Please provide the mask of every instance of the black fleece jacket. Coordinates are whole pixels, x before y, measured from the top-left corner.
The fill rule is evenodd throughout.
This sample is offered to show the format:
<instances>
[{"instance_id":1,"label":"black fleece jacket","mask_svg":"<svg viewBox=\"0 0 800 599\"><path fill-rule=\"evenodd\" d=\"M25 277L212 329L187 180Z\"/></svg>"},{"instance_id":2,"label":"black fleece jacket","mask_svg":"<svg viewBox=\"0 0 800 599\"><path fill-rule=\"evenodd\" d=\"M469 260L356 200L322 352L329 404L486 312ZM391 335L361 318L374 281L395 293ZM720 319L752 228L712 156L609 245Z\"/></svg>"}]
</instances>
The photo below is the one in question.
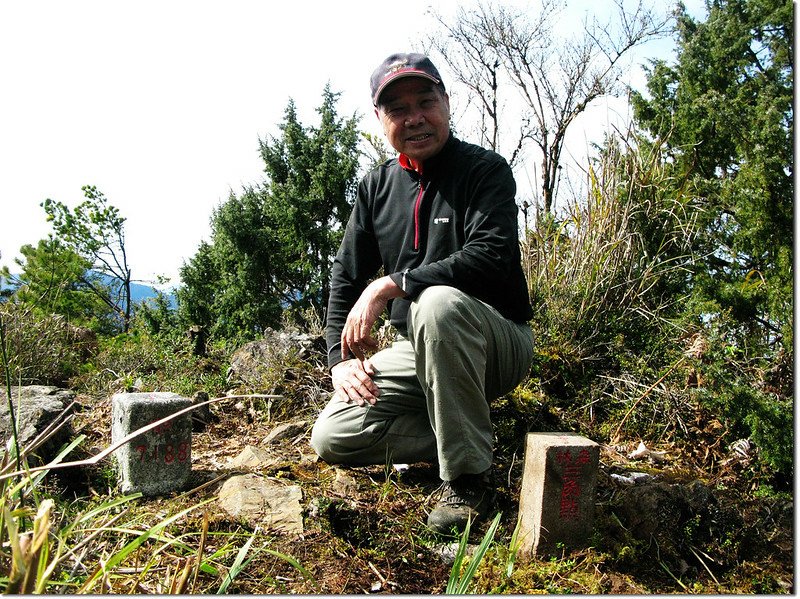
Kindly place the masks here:
<instances>
[{"instance_id":1,"label":"black fleece jacket","mask_svg":"<svg viewBox=\"0 0 800 599\"><path fill-rule=\"evenodd\" d=\"M455 287L496 308L505 317L521 324L533 317L527 285L521 265L515 197L516 187L510 167L499 154L456 139L452 134L442 150L424 163L421 174L413 169L405 156L389 160L366 175L359 185L356 200L340 247L333 265L326 328L329 367L341 361L341 334L347 315L365 287L381 268L409 295L391 301L388 307L392 324L404 333L409 304L428 286L443 285Z\"/></svg>"}]
</instances>

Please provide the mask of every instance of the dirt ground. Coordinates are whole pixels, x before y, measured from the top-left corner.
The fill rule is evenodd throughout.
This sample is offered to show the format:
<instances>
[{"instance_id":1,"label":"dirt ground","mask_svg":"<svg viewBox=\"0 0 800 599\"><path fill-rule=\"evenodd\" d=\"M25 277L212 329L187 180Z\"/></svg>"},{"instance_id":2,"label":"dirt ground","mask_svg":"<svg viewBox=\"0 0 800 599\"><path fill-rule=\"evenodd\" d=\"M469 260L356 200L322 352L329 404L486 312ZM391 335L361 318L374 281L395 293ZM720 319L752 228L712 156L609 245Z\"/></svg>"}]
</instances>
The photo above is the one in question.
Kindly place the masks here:
<instances>
[{"instance_id":1,"label":"dirt ground","mask_svg":"<svg viewBox=\"0 0 800 599\"><path fill-rule=\"evenodd\" d=\"M793 503L775 496L757 496L746 473L750 465L747 455L734 455L709 442L710 436L691 448L672 446L649 447L650 455L634 460L630 456L637 448L637 441L602 447L595 517L596 534L582 547L552 559L517 560L513 576L501 575L499 566L490 563L475 579L477 592L617 594L666 593L792 593L794 589ZM266 447L276 459L258 473L270 478L302 486L305 532L297 539L263 532L263 546L296 559L309 575L301 575L296 567L272 553L261 552L227 590L236 593L322 593L326 594L375 593L429 594L443 593L452 567L446 557L448 543L426 531L424 522L439 480L433 464L415 464L402 471L382 467L338 469L318 460L307 442L314 413L309 410L284 413L245 401L232 399L213 405L211 423L193 435L191 481L188 489L179 495L181 503L213 497L225 479L235 473L229 464L247 445ZM517 518L522 454L502 455L495 466L502 520L495 542L507 549ZM99 451L110 442L110 401L85 398L75 425ZM300 433L266 446L263 442L279 423L301 419L307 423ZM224 531L243 528L211 504L211 530ZM96 494L104 492L92 478L97 471L86 471L84 484ZM620 482L634 471L648 476L642 485ZM158 503L163 512L171 498L141 499L141 504ZM715 425L711 418L697 426L711 436ZM479 542L483 529L477 530L470 541ZM495 561L505 554L498 548Z\"/></svg>"}]
</instances>

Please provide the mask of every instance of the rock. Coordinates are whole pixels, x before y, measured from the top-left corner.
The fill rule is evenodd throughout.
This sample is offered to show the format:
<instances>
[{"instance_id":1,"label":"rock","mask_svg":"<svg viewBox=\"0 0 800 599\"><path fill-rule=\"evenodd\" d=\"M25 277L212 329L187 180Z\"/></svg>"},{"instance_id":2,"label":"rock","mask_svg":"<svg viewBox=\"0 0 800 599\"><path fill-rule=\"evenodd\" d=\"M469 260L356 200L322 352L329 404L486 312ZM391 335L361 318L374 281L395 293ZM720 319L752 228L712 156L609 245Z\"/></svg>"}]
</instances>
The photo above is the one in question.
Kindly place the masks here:
<instances>
[{"instance_id":1,"label":"rock","mask_svg":"<svg viewBox=\"0 0 800 599\"><path fill-rule=\"evenodd\" d=\"M31 385L20 387L12 387L12 400L26 401L33 400L45 397L57 399L65 405L75 399L75 393L71 390L48 385Z\"/></svg>"},{"instance_id":2,"label":"rock","mask_svg":"<svg viewBox=\"0 0 800 599\"><path fill-rule=\"evenodd\" d=\"M65 417L75 409L75 395L73 391L52 386L33 385L12 388L12 403L18 424L17 434L21 451L28 447L39 434L61 417ZM47 463L56 457L58 450L72 437L72 427L68 424L63 426L33 451L33 462ZM5 452L13 446L13 429L7 401L1 401L0 406L0 431L5 442Z\"/></svg>"},{"instance_id":3,"label":"rock","mask_svg":"<svg viewBox=\"0 0 800 599\"><path fill-rule=\"evenodd\" d=\"M670 484L663 482L653 482L619 488L614 512L624 527L637 539L649 542L654 540L662 557L675 563L682 557L681 547L685 537L685 526L690 525L694 531L693 542L700 542L704 539L713 538L718 535L717 527L733 515L722 514L716 499L708 487L698 481L687 484Z\"/></svg>"},{"instance_id":4,"label":"rock","mask_svg":"<svg viewBox=\"0 0 800 599\"><path fill-rule=\"evenodd\" d=\"M305 432L308 426L308 422L304 420L299 421L284 423L275 427L267 436L263 441L263 444L268 444L275 443L283 439L294 437Z\"/></svg>"},{"instance_id":5,"label":"rock","mask_svg":"<svg viewBox=\"0 0 800 599\"><path fill-rule=\"evenodd\" d=\"M271 360L269 343L264 340L258 340L246 344L235 351L231 357L231 363L227 373L227 380L229 384L243 383L253 388L264 389L265 384L271 392L275 381L271 380L269 369Z\"/></svg>"},{"instance_id":6,"label":"rock","mask_svg":"<svg viewBox=\"0 0 800 599\"><path fill-rule=\"evenodd\" d=\"M319 456L313 450L309 452L303 451L303 448L300 448L299 455L300 453L299 462L301 464L307 465L316 463L320 461Z\"/></svg>"},{"instance_id":7,"label":"rock","mask_svg":"<svg viewBox=\"0 0 800 599\"><path fill-rule=\"evenodd\" d=\"M349 498L356 496L358 489L358 485L356 479L350 474L343 470L337 468L334 481L332 485L332 491L340 496Z\"/></svg>"},{"instance_id":8,"label":"rock","mask_svg":"<svg viewBox=\"0 0 800 599\"><path fill-rule=\"evenodd\" d=\"M652 475L641 472L629 472L625 474L611 474L610 477L613 480L622 484L630 486L647 482L653 479Z\"/></svg>"},{"instance_id":9,"label":"rock","mask_svg":"<svg viewBox=\"0 0 800 599\"><path fill-rule=\"evenodd\" d=\"M230 460L229 467L235 469L258 470L268 468L277 464L280 460L271 455L267 450L260 448L247 445L238 456Z\"/></svg>"},{"instance_id":10,"label":"rock","mask_svg":"<svg viewBox=\"0 0 800 599\"><path fill-rule=\"evenodd\" d=\"M247 343L233 353L227 379L230 384L241 383L253 389L268 393L274 393L276 385L284 378L285 365L293 359L306 360L319 350L320 340L307 334L287 332L278 332L268 329L265 333L264 338Z\"/></svg>"},{"instance_id":11,"label":"rock","mask_svg":"<svg viewBox=\"0 0 800 599\"><path fill-rule=\"evenodd\" d=\"M207 404L198 408L197 408L191 412L192 426L193 432L201 432L205 430L206 426L212 422L212 415L210 405ZM192 397L193 406L210 400L209 395L203 391L197 391Z\"/></svg>"},{"instance_id":12,"label":"rock","mask_svg":"<svg viewBox=\"0 0 800 599\"><path fill-rule=\"evenodd\" d=\"M457 541L452 543L446 543L437 545L432 548L433 553L437 554L445 565L452 566L456 558L460 544ZM477 546L473 544L467 544L464 555L469 556L473 555Z\"/></svg>"},{"instance_id":13,"label":"rock","mask_svg":"<svg viewBox=\"0 0 800 599\"><path fill-rule=\"evenodd\" d=\"M243 520L253 527L258 526L276 532L292 535L300 535L303 531L302 510L301 506L302 492L300 487L296 485L288 486L269 481L254 473L232 477L223 484L218 500L224 511L237 520Z\"/></svg>"}]
</instances>

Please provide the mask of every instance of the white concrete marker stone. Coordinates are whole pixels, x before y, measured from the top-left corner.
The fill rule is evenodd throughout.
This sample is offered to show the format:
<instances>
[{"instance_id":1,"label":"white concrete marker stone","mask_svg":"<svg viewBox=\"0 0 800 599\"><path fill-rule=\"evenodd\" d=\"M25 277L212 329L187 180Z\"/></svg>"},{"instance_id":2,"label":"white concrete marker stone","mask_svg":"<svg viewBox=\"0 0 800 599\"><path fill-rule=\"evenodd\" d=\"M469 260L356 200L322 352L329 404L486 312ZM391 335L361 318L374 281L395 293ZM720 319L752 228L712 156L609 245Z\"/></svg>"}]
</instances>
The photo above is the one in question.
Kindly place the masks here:
<instances>
[{"instance_id":1,"label":"white concrete marker stone","mask_svg":"<svg viewBox=\"0 0 800 599\"><path fill-rule=\"evenodd\" d=\"M547 554L560 550L561 546L566 548L587 546L594 527L594 509L600 445L575 433L529 433L526 438L525 457L519 512L519 536L521 540L520 551L524 554Z\"/></svg>"},{"instance_id":2,"label":"white concrete marker stone","mask_svg":"<svg viewBox=\"0 0 800 599\"><path fill-rule=\"evenodd\" d=\"M191 471L191 438L192 432L191 411L134 438L114 452L120 480L120 488L123 493L141 493L147 496L166 494L181 489L188 479ZM112 443L115 444L134 431L192 405L192 400L173 393L155 392L151 393L117 393L112 398Z\"/></svg>"}]
</instances>

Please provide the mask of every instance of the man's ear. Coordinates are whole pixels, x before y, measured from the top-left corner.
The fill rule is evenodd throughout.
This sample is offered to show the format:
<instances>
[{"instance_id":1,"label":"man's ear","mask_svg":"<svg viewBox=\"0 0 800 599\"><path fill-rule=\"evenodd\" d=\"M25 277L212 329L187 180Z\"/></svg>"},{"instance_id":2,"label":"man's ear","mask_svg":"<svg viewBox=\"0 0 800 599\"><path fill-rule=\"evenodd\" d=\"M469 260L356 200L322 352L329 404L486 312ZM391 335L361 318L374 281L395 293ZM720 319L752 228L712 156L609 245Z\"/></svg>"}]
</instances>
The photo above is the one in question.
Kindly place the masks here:
<instances>
[{"instance_id":1,"label":"man's ear","mask_svg":"<svg viewBox=\"0 0 800 599\"><path fill-rule=\"evenodd\" d=\"M380 112L380 110L377 106L374 111L375 114L378 120L381 124L384 134L385 135L387 135L387 131L386 124L381 117Z\"/></svg>"}]
</instances>

